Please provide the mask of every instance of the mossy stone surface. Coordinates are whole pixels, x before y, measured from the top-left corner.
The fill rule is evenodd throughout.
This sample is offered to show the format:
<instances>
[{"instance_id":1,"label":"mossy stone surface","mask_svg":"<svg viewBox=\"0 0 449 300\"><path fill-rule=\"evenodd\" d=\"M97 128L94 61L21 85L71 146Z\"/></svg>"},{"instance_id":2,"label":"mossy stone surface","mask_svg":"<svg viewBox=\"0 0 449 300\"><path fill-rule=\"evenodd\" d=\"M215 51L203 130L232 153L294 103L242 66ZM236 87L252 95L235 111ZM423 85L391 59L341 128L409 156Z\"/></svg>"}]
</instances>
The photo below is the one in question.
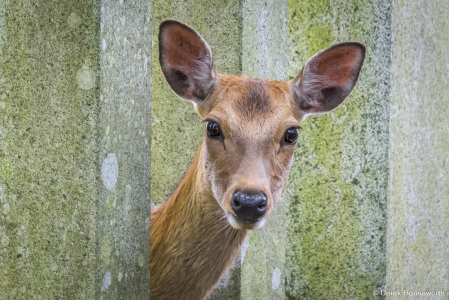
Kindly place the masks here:
<instances>
[{"instance_id":1,"label":"mossy stone surface","mask_svg":"<svg viewBox=\"0 0 449 300\"><path fill-rule=\"evenodd\" d=\"M151 110L152 44L152 2L147 0L123 1L105 1L100 1L100 30L98 39L100 75L98 104L99 108L98 123L98 165L101 176L98 187L97 237L98 241L97 278L96 287L98 298L109 299L149 299L149 252L150 184Z\"/></svg>"},{"instance_id":2,"label":"mossy stone surface","mask_svg":"<svg viewBox=\"0 0 449 300\"><path fill-rule=\"evenodd\" d=\"M148 135L150 130L151 34L144 35L151 31L151 1L137 1L128 4L121 1L20 1L0 0L0 269L0 299L122 299L129 297L136 299L149 299L149 148Z\"/></svg>"},{"instance_id":3,"label":"mossy stone surface","mask_svg":"<svg viewBox=\"0 0 449 300\"><path fill-rule=\"evenodd\" d=\"M388 217L387 262L387 289L391 291L395 290L420 292L425 291L445 291L447 297L449 290L449 249L448 244L449 222L449 61L449 22L448 17L449 1L396 1L392 12L393 18L392 63L392 88L390 130L390 167ZM407 295L407 299L420 298ZM437 300L445 297L432 297Z\"/></svg>"},{"instance_id":4,"label":"mossy stone surface","mask_svg":"<svg viewBox=\"0 0 449 300\"><path fill-rule=\"evenodd\" d=\"M85 88L80 88L76 74L84 67L97 73L97 45L99 26L97 19L97 7L95 2L63 1L19 1L1 0L0 6L0 193L0 299L57 299L64 298L91 299L95 298L96 262L96 236L97 162L96 123L98 110L97 101L97 76L84 78ZM68 21L71 14L78 16L80 21L77 27L71 27Z\"/></svg>"},{"instance_id":5,"label":"mossy stone surface","mask_svg":"<svg viewBox=\"0 0 449 300\"><path fill-rule=\"evenodd\" d=\"M242 50L242 75L255 78L267 78L277 80L286 80L288 65L288 30L287 26L288 14L286 1L243 1L242 11L243 19ZM241 251L241 257L245 257L241 262L241 299L249 300L278 299L283 299L285 294L284 284L286 271L285 266L285 258L287 245L286 232L286 221L285 216L288 209L288 200L283 197L276 205L273 212L269 216L266 223L261 229L250 232L245 245Z\"/></svg>"},{"instance_id":6,"label":"mossy stone surface","mask_svg":"<svg viewBox=\"0 0 449 300\"><path fill-rule=\"evenodd\" d=\"M155 204L163 203L175 189L183 176L192 163L195 155L204 138L204 124L191 103L176 96L170 89L162 73L159 63L158 41L159 23L166 18L173 18L185 23L192 27L200 33L211 47L214 63L218 72L224 74L241 75L241 46L242 28L241 1L237 0L224 1L216 0L195 1L191 0L176 1L172 0L166 1L153 1L153 73L152 92L151 181L151 201ZM240 294L240 268L236 266L224 277L210 299L237 299Z\"/></svg>"},{"instance_id":7,"label":"mossy stone surface","mask_svg":"<svg viewBox=\"0 0 449 300\"><path fill-rule=\"evenodd\" d=\"M286 299L373 299L373 290L385 286L386 268L385 264L386 250L386 210L388 178L389 89L390 35L390 1L317 1L289 0L288 5L289 13L289 64L288 77L294 78L308 59L318 51L335 43L352 40L365 43L367 47L367 56L357 84L352 93L339 108L325 115L309 116L303 123L285 197L290 205L287 213L288 245L286 264Z\"/></svg>"}]
</instances>

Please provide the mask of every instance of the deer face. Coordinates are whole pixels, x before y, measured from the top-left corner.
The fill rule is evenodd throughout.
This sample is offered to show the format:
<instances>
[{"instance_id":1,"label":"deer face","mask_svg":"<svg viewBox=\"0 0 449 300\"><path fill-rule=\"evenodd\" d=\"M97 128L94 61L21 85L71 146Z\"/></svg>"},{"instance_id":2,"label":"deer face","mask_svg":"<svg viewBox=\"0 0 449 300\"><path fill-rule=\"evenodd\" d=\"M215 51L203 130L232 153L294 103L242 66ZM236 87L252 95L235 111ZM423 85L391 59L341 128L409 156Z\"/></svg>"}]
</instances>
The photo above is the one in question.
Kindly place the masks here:
<instances>
[{"instance_id":1,"label":"deer face","mask_svg":"<svg viewBox=\"0 0 449 300\"><path fill-rule=\"evenodd\" d=\"M285 188L293 158L300 123L302 116L299 110L295 109L295 104L287 83L220 75L218 83L210 99L211 103L209 107L204 109L200 105L197 109L205 121L205 128L206 134L204 148L205 157L204 162L205 174L215 197L228 215L228 219L235 228L245 228L250 229L260 227Z\"/></svg>"},{"instance_id":2,"label":"deer face","mask_svg":"<svg viewBox=\"0 0 449 300\"><path fill-rule=\"evenodd\" d=\"M205 134L203 145L203 166L205 182L224 211L230 224L237 229L255 229L260 228L285 189L295 150L301 122L308 114L325 113L337 107L350 93L356 82L365 56L365 48L363 44L354 42L338 44L321 51L307 61L305 66L295 79L288 81L276 81L218 74L215 69L210 48L201 36L189 26L174 20L166 20L161 23L159 37L159 46L161 67L168 83L174 92L182 98L193 102L197 111L204 120Z\"/></svg>"}]
</instances>

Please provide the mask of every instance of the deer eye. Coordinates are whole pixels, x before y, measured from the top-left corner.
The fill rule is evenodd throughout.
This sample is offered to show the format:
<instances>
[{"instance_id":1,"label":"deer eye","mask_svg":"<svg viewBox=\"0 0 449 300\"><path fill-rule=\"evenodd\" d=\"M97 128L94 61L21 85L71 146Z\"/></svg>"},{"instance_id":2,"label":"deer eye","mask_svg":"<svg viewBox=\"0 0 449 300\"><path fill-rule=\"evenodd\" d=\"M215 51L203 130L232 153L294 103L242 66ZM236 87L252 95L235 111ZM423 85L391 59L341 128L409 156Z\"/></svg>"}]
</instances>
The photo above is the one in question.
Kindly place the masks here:
<instances>
[{"instance_id":1,"label":"deer eye","mask_svg":"<svg viewBox=\"0 0 449 300\"><path fill-rule=\"evenodd\" d=\"M216 138L220 136L220 129L219 124L213 121L209 120L208 119L206 126L207 136L210 138Z\"/></svg>"},{"instance_id":2,"label":"deer eye","mask_svg":"<svg viewBox=\"0 0 449 300\"><path fill-rule=\"evenodd\" d=\"M293 145L297 142L298 136L298 129L301 127L294 127L287 129L287 130L285 134L284 141L289 144Z\"/></svg>"}]
</instances>

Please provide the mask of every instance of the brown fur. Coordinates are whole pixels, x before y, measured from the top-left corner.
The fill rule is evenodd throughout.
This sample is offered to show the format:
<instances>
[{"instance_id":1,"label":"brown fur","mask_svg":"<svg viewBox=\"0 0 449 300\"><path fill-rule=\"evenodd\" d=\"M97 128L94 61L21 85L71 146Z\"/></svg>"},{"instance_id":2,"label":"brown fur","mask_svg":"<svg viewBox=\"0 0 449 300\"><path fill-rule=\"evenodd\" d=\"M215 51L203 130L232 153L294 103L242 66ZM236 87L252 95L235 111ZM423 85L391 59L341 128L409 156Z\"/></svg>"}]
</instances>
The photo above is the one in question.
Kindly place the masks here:
<instances>
[{"instance_id":1,"label":"brown fur","mask_svg":"<svg viewBox=\"0 0 449 300\"><path fill-rule=\"evenodd\" d=\"M253 85L252 85L248 93L245 93L243 97L242 97L236 101L236 110L241 118L248 122L253 119L267 115L271 111L271 107L268 95L262 82L259 82Z\"/></svg>"},{"instance_id":2,"label":"brown fur","mask_svg":"<svg viewBox=\"0 0 449 300\"><path fill-rule=\"evenodd\" d=\"M206 297L217 283L222 274L236 258L239 249L246 235L246 230L237 230L231 227L223 216L223 212L211 193L201 180L195 180L202 177L202 150L200 149L192 166L170 199L151 213L151 237L150 268L151 272L150 283L151 299L165 300L178 299L202 299Z\"/></svg>"}]
</instances>

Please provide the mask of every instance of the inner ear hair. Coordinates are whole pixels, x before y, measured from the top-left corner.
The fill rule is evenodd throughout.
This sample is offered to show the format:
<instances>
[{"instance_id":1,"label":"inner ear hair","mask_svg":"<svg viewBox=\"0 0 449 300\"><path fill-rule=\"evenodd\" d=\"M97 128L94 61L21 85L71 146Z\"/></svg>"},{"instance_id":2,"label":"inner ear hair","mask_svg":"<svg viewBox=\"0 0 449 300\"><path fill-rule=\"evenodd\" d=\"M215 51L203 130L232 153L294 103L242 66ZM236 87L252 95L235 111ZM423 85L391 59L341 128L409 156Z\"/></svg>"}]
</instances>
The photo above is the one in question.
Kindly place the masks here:
<instances>
[{"instance_id":1,"label":"inner ear hair","mask_svg":"<svg viewBox=\"0 0 449 300\"><path fill-rule=\"evenodd\" d=\"M217 75L213 62L211 49L207 43L199 33L189 26L176 20L171 19L167 19L160 23L159 34L159 57L161 68L168 84L175 94L184 99L199 104L207 98L208 94L212 91Z\"/></svg>"},{"instance_id":2,"label":"inner ear hair","mask_svg":"<svg viewBox=\"0 0 449 300\"><path fill-rule=\"evenodd\" d=\"M366 53L366 48L364 44L357 42L346 42L334 45L317 53L307 61L304 67L298 75L293 81L293 88L294 96L303 114L316 114L328 112L334 109L340 105L350 93L356 84Z\"/></svg>"}]
</instances>

